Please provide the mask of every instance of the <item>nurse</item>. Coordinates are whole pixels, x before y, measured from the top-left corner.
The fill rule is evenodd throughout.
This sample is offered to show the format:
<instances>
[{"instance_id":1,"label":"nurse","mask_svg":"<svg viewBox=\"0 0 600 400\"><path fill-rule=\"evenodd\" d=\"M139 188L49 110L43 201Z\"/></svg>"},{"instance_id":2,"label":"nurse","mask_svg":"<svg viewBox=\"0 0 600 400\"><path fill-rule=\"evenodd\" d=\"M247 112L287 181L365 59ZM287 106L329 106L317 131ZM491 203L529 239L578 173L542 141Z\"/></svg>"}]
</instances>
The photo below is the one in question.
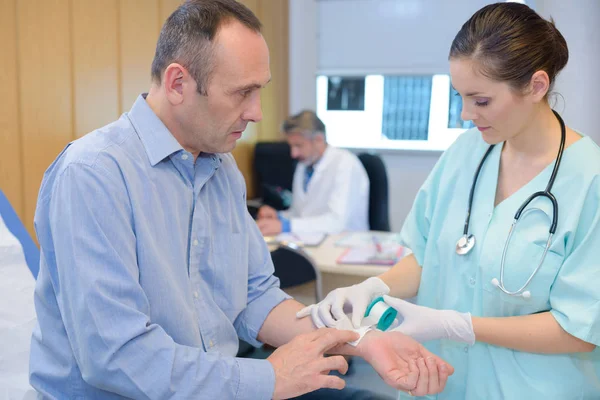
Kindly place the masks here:
<instances>
[{"instance_id":1,"label":"nurse","mask_svg":"<svg viewBox=\"0 0 600 400\"><path fill-rule=\"evenodd\" d=\"M553 112L548 99L556 77L568 61L567 43L557 28L524 5L510 2L489 5L476 12L463 26L452 43L449 59L452 84L463 99L462 119L473 121L477 127L462 134L442 156L419 192L401 232L402 243L414 252L385 273L355 286L333 290L322 302L300 311L299 316L311 315L315 324L333 326L345 316L343 307L352 307L352 320L356 327L371 300L380 295L405 318L397 329L427 343L427 348L453 364L457 371L437 399L600 399L600 308L600 149L590 138L561 125L561 118ZM504 250L517 210L534 194L550 188L557 202L556 231L547 245L555 208L547 197L537 197L526 206ZM467 234L477 238L469 252L465 252L466 241L457 242L464 234L465 214L474 187ZM416 297L417 306L400 299ZM556 172L555 165L563 146L562 159ZM525 290L518 290L534 275ZM481 168L475 183L473 179L480 164ZM410 396L401 392L400 399Z\"/></svg>"}]
</instances>

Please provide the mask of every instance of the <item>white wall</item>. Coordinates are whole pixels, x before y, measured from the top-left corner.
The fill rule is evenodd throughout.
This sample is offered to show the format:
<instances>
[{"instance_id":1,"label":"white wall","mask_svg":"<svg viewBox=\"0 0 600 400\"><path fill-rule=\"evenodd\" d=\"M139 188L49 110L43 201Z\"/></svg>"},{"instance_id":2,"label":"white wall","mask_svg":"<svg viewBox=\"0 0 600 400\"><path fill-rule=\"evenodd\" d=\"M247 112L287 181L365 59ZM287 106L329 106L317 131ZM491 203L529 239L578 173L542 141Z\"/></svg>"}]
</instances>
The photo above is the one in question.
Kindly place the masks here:
<instances>
[{"instance_id":1,"label":"white wall","mask_svg":"<svg viewBox=\"0 0 600 400\"><path fill-rule=\"evenodd\" d=\"M573 1L555 0L536 0L535 5L536 11L546 18L553 18L557 27L566 39L569 49L569 62L557 79L555 89L564 99L558 96L555 108L560 112L569 126L591 137L600 145L600 113L598 109L598 96L600 92L600 0L577 0Z\"/></svg>"},{"instance_id":2,"label":"white wall","mask_svg":"<svg viewBox=\"0 0 600 400\"><path fill-rule=\"evenodd\" d=\"M596 0L536 0L531 2L538 12L545 17L552 16L568 42L570 53L569 64L559 77L555 89L565 100L559 99L556 108L563 116L570 126L592 137L596 142L600 143L600 116L597 99L600 92L600 74L596 71L600 65L600 1ZM318 71L319 59L318 25L319 21L317 0L290 0L290 113L295 113L304 108L316 109L316 88L315 79ZM390 182L390 212L392 230L399 231L406 216L410 210L414 197L439 157L439 153L398 151L383 151L381 155L386 165ZM379 41L372 41L373 48L382 52L390 51L389 39ZM482 2L478 0L454 0L454 5L458 2L471 5ZM416 32L406 40L418 40L420 33ZM413 4L414 0L396 0L400 3ZM428 23L425 29L435 29L435 24ZM345 0L349 7L353 7L354 0ZM436 1L430 0L425 3L434 6ZM338 3L343 0L326 0ZM330 59L335 59L335 55L331 55Z\"/></svg>"}]
</instances>

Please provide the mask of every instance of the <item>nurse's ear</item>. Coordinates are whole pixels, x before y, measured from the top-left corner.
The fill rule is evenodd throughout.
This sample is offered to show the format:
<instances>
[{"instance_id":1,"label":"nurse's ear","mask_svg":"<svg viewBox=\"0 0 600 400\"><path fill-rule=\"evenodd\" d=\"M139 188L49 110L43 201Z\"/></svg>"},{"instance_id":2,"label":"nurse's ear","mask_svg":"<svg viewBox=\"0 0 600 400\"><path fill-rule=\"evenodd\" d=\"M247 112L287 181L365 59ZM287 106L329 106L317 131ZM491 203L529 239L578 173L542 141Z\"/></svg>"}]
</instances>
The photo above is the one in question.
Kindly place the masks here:
<instances>
[{"instance_id":1,"label":"nurse's ear","mask_svg":"<svg viewBox=\"0 0 600 400\"><path fill-rule=\"evenodd\" d=\"M550 80L548 75L544 70L539 70L534 73L531 78L529 86L526 94L531 98L532 102L537 103L541 101L545 101L550 88Z\"/></svg>"}]
</instances>

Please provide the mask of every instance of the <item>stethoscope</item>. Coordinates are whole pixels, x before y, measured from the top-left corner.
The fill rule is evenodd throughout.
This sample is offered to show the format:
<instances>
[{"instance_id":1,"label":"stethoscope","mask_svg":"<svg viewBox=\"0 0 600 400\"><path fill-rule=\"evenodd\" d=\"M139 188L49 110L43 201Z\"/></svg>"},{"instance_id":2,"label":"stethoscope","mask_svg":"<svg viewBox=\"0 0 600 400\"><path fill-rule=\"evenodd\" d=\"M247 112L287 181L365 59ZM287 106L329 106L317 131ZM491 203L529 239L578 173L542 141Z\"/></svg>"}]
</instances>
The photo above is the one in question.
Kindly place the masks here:
<instances>
[{"instance_id":1,"label":"stethoscope","mask_svg":"<svg viewBox=\"0 0 600 400\"><path fill-rule=\"evenodd\" d=\"M558 215L558 204L556 198L551 192L561 161L564 149L566 136L566 130L564 122L558 113L553 110L554 115L556 116L560 124L561 130L561 141L553 171L545 190L534 193L520 206L516 213L503 249L501 260L500 275L500 281L496 278L492 279L491 283L505 293L512 296L521 296L526 299L531 297L530 291L525 290L537 273L541 267L551 244L551 240L556 230ZM509 291L504 285L504 270L507 251L514 230L521 216L537 208L533 208L523 212L526 207L537 197L546 197L551 201L553 212L552 222L549 231L549 235L541 260L533 272L521 288L515 291ZM464 227L463 236L457 241L456 248L456 253L460 255L466 255L472 250L475 244L475 236L468 233L469 223L474 193L479 174L486 159L494 147L494 145L490 145L479 164L474 177L470 192L467 212Z\"/></svg>"}]
</instances>

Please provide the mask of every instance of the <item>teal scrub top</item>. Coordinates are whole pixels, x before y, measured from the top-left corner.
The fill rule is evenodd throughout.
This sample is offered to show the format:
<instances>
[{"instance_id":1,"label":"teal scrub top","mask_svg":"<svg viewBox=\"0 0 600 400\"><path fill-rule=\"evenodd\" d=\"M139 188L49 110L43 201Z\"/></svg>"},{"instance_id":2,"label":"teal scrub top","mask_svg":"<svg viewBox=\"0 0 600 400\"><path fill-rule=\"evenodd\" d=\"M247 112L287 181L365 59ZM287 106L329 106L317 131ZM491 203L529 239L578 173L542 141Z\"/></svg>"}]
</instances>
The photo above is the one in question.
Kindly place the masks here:
<instances>
[{"instance_id":1,"label":"teal scrub top","mask_svg":"<svg viewBox=\"0 0 600 400\"><path fill-rule=\"evenodd\" d=\"M493 278L500 279L500 262L505 242L516 211L532 193L546 189L553 168L554 162L515 193L494 207L502 144L496 145L483 166L475 188L469 231L476 236L476 245L469 254L462 256L455 253L456 242L462 236L470 189L477 166L488 147L477 130L466 131L443 155L418 193L401 233L402 243L411 249L423 271L417 299L418 304L437 309L451 309L483 317L508 317L550 311L565 331L587 342L600 346L600 149L589 137L583 137L566 149L552 190L558 202L558 225L545 261L527 288L531 293L531 299L506 295L491 283ZM455 370L442 394L423 398L452 399L561 399L600 399L600 352L549 355L528 353L477 342L473 347L446 340L427 342L426 347L452 364ZM538 209L523 214L511 240L505 263L504 283L507 290L514 291L522 286L539 263L548 238L552 209L550 200L538 197L526 209ZM400 393L400 398L411 398L406 394Z\"/></svg>"}]
</instances>

